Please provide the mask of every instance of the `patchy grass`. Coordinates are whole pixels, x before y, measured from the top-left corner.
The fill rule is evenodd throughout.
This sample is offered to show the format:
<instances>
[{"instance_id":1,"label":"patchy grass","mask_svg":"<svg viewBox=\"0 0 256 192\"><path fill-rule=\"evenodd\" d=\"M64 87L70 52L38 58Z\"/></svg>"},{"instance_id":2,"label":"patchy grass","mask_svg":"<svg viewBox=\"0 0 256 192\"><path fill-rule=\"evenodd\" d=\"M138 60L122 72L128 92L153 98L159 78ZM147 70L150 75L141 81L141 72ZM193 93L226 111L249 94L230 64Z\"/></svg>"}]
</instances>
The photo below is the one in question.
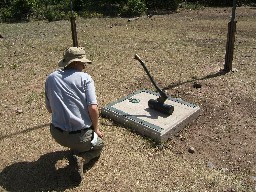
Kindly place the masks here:
<instances>
[{"instance_id":1,"label":"patchy grass","mask_svg":"<svg viewBox=\"0 0 256 192\"><path fill-rule=\"evenodd\" d=\"M2 190L15 191L149 191L255 191L256 184L255 137L255 112L256 101L255 80L255 56L256 50L255 27L256 10L249 7L237 8L237 30L233 66L238 71L222 75L218 73L224 64L227 28L231 12L230 8L213 8L187 11L183 10L175 14L154 16L150 18L143 17L131 22L121 18L77 19L79 45L85 47L89 58L93 60L93 66L88 66L87 72L93 76L96 84L99 106L101 107L138 89L154 89L141 66L133 58L136 53L144 60L158 84L167 90L170 95L200 105L202 111L198 119L179 134L159 146L149 139L141 136L107 119L100 118L101 128L104 132L106 146L99 161L86 172L84 182L78 186L70 181L67 166L56 170L55 163L61 161L65 164L66 149L54 142L49 133L50 116L44 106L44 82L47 75L57 68L57 61L61 59L63 50L72 45L69 21L47 22L43 21L12 24L0 24L1 34L4 38L0 40L0 93L1 97L0 114L1 118L0 139L1 154L0 169L0 184ZM192 87L194 82L201 83L202 89L196 89ZM188 153L188 146L193 146L197 151L193 154Z\"/></svg>"}]
</instances>

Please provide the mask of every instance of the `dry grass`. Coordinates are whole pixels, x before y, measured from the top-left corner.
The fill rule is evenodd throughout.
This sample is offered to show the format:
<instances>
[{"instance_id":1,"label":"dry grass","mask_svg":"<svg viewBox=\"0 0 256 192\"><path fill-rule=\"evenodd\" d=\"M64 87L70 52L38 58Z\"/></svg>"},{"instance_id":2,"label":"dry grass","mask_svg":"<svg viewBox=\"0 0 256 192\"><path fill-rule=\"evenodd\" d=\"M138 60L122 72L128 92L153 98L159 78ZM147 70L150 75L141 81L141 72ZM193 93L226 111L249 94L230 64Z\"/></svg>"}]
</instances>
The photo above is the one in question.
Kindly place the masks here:
<instances>
[{"instance_id":1,"label":"dry grass","mask_svg":"<svg viewBox=\"0 0 256 192\"><path fill-rule=\"evenodd\" d=\"M233 65L238 71L218 76L219 69L223 68L226 41L227 27L231 10L223 8L191 11L182 11L176 14L141 18L132 22L119 18L81 19L77 20L79 44L87 49L88 57L94 61L94 65L87 68L87 72L92 75L96 83L98 99L100 107L141 88L154 89L141 66L133 58L135 52L144 59L156 81L174 97L178 97L201 106L202 112L198 119L179 134L159 147L149 139L140 136L109 120L101 118L101 128L105 134L105 148L99 161L86 172L85 180L78 186L71 182L68 176L69 169L65 167L67 151L52 140L48 128L50 117L44 106L44 82L47 75L57 68L56 64L62 56L62 51L72 44L69 21L20 23L14 24L0 24L1 33L4 37L0 42L0 75L1 115L0 141L1 153L0 170L0 185L3 191L142 191L255 191L256 178L255 106L256 102L255 79L255 60L256 50L255 27L256 10L248 7L237 8L237 29L234 60ZM202 89L195 89L191 86L194 81L202 84ZM188 146L193 146L196 150L195 155L187 152ZM62 167L56 170L55 162Z\"/></svg>"}]
</instances>

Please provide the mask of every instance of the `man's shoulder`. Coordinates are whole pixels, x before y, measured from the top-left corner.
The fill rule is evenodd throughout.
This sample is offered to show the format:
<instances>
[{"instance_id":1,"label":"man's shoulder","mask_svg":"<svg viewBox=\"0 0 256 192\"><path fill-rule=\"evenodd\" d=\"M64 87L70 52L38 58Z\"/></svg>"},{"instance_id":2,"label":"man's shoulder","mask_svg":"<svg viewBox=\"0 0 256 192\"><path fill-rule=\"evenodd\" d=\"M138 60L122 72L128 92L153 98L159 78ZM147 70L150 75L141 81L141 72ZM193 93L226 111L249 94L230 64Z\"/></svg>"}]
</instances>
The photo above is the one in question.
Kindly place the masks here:
<instances>
[{"instance_id":1,"label":"man's shoulder","mask_svg":"<svg viewBox=\"0 0 256 192\"><path fill-rule=\"evenodd\" d=\"M50 81L48 80L55 78L53 77L58 76L59 72L59 70L56 70L52 72L47 76L46 81Z\"/></svg>"},{"instance_id":2,"label":"man's shoulder","mask_svg":"<svg viewBox=\"0 0 256 192\"><path fill-rule=\"evenodd\" d=\"M75 73L83 78L90 79L92 78L88 73L84 72L77 72Z\"/></svg>"},{"instance_id":3,"label":"man's shoulder","mask_svg":"<svg viewBox=\"0 0 256 192\"><path fill-rule=\"evenodd\" d=\"M77 71L69 70L65 70L60 69L56 70L48 75L47 80L54 79L57 77L60 77L66 79L64 78L75 79L79 78L86 80L92 80L92 78L88 73Z\"/></svg>"},{"instance_id":4,"label":"man's shoulder","mask_svg":"<svg viewBox=\"0 0 256 192\"><path fill-rule=\"evenodd\" d=\"M59 74L61 70L59 69L57 70L56 70L50 73L48 76L53 76L58 74L58 72Z\"/></svg>"}]
</instances>

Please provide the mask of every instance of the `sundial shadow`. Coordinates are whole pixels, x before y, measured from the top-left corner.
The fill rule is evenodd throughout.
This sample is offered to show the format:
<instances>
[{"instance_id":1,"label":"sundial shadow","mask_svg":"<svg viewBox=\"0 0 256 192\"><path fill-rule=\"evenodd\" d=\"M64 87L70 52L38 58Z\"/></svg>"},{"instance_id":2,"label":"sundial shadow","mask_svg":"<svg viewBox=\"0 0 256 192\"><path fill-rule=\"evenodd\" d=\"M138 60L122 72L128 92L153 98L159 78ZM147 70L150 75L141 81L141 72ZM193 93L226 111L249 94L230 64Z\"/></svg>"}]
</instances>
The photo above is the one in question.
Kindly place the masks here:
<instances>
[{"instance_id":1,"label":"sundial shadow","mask_svg":"<svg viewBox=\"0 0 256 192\"><path fill-rule=\"evenodd\" d=\"M143 109L147 112L148 112L149 115L143 115L135 114L123 115L128 117L130 116L131 118L131 116L139 118L140 117L144 117L154 119L159 119L159 117L166 118L169 116L165 114L163 114L161 113L156 111L149 108L145 108L147 109Z\"/></svg>"}]
</instances>

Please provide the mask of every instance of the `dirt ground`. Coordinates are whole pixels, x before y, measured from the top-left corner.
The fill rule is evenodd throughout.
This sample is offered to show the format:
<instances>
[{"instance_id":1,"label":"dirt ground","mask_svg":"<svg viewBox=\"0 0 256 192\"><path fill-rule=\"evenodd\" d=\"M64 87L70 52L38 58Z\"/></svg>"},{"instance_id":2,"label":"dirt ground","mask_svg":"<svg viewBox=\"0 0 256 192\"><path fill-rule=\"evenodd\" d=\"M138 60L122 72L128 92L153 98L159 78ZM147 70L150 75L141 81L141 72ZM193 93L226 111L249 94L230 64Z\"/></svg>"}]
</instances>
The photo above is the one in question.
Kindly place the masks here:
<instances>
[{"instance_id":1,"label":"dirt ground","mask_svg":"<svg viewBox=\"0 0 256 192\"><path fill-rule=\"evenodd\" d=\"M49 132L50 117L44 106L44 83L46 76L57 68L56 64L62 56L62 51L72 44L69 21L48 22L44 21L35 21L27 23L0 24L0 33L3 37L0 41L0 93L1 97L0 114L0 145L1 149L0 166L0 191L178 191L200 191L251 192L256 191L256 93L255 89L256 51L256 9L252 7L239 7L236 11L237 28L232 72L226 73L220 72L224 65L227 36L227 27L231 14L231 8L205 8L197 10L180 10L174 14L146 16L129 22L127 18L109 18L77 19L78 43L87 49L88 57L93 61L93 65L88 67L87 71L95 81L100 108L139 89L155 90L144 71L133 58L135 53L139 54L144 60L160 87L164 88L171 97L177 97L200 106L201 110L199 117L179 133L160 145L149 139L133 132L125 127L105 118L100 119L101 128L105 134L105 147L99 161L92 165L88 165L83 182L79 185L73 182L69 175L70 170L67 159L70 151L55 143ZM200 84L201 88L194 88L195 83ZM194 148L194 153L189 152L189 148Z\"/></svg>"}]
</instances>

